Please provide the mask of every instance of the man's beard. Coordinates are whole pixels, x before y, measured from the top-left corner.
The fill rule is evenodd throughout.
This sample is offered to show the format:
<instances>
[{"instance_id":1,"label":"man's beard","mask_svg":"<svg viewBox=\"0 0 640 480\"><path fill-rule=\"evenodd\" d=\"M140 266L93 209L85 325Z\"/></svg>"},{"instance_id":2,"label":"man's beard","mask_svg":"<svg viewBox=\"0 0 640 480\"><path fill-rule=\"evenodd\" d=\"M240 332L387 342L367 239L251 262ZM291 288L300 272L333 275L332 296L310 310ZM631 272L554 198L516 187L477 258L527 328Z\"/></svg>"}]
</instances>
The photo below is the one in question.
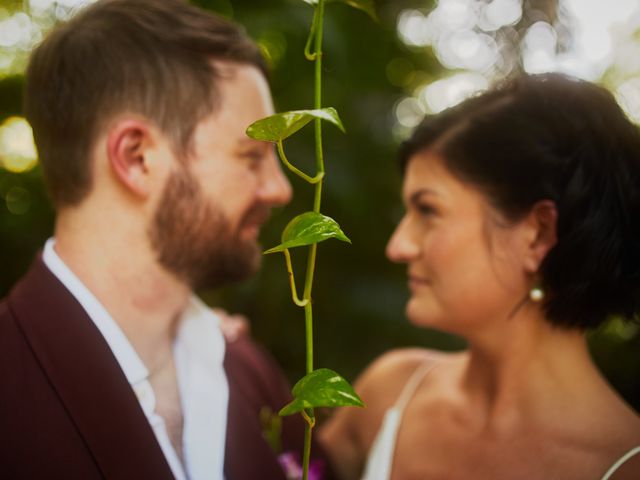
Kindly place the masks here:
<instances>
[{"instance_id":1,"label":"man's beard","mask_svg":"<svg viewBox=\"0 0 640 480\"><path fill-rule=\"evenodd\" d=\"M194 289L219 287L224 284L243 280L254 274L259 268L261 255L257 242L239 239L238 232L233 232L228 218L206 200L199 185L196 180L185 167L169 176L149 231L150 240L160 264ZM239 228L248 221L262 222L268 216L269 208L256 204L245 216L239 224Z\"/></svg>"}]
</instances>

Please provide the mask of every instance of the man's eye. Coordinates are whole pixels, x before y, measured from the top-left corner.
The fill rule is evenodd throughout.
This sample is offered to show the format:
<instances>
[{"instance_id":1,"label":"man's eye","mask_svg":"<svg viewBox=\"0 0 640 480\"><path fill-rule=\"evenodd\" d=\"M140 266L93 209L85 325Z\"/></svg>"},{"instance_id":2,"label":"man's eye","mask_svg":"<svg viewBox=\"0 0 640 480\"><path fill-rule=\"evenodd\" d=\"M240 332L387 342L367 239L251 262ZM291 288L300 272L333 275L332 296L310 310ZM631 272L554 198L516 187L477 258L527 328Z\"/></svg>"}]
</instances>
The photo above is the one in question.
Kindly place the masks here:
<instances>
[{"instance_id":1,"label":"man's eye","mask_svg":"<svg viewBox=\"0 0 640 480\"><path fill-rule=\"evenodd\" d=\"M242 156L251 160L260 160L263 156L263 152L261 151L249 151L243 153Z\"/></svg>"},{"instance_id":2,"label":"man's eye","mask_svg":"<svg viewBox=\"0 0 640 480\"><path fill-rule=\"evenodd\" d=\"M245 159L249 168L253 169L257 169L261 163L264 157L264 152L260 150L252 150L241 153L241 157Z\"/></svg>"}]
</instances>

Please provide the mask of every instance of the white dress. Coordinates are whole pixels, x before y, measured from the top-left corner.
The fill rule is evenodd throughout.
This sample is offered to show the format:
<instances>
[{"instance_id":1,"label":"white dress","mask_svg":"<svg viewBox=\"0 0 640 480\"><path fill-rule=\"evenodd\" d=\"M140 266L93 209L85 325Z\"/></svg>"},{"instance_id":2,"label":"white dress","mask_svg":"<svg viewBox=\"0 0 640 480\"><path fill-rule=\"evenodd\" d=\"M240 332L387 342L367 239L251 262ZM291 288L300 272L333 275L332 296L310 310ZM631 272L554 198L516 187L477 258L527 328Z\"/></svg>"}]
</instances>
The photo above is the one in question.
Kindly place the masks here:
<instances>
[{"instance_id":1,"label":"white dress","mask_svg":"<svg viewBox=\"0 0 640 480\"><path fill-rule=\"evenodd\" d=\"M425 377L438 363L422 363L410 377L393 406L386 411L381 427L374 441L368 456L364 474L361 480L389 480L391 475L398 431L406 406ZM640 452L640 445L628 451L615 462L600 480L609 480L614 473L626 462Z\"/></svg>"},{"instance_id":2,"label":"white dress","mask_svg":"<svg viewBox=\"0 0 640 480\"><path fill-rule=\"evenodd\" d=\"M405 385L394 405L386 411L381 427L376 437L369 453L364 475L361 480L389 480L392 469L398 430L401 422L404 411L406 406L413 396L419 385L424 378L432 369L438 363L425 362L418 367L413 373Z\"/></svg>"}]
</instances>

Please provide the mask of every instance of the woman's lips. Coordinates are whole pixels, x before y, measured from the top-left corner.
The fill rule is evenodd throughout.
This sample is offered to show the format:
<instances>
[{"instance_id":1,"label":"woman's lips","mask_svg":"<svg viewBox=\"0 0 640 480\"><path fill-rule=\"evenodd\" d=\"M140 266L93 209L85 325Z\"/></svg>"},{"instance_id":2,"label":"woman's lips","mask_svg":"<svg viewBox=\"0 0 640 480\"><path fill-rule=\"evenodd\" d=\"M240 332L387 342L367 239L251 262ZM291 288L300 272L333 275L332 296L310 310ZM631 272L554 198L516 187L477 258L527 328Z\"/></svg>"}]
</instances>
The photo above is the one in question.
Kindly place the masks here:
<instances>
[{"instance_id":1,"label":"woman's lips","mask_svg":"<svg viewBox=\"0 0 640 480\"><path fill-rule=\"evenodd\" d=\"M429 281L424 277L416 275L410 274L409 273L408 280L408 284L410 289L412 290L417 289L421 287L423 287L429 284Z\"/></svg>"}]
</instances>

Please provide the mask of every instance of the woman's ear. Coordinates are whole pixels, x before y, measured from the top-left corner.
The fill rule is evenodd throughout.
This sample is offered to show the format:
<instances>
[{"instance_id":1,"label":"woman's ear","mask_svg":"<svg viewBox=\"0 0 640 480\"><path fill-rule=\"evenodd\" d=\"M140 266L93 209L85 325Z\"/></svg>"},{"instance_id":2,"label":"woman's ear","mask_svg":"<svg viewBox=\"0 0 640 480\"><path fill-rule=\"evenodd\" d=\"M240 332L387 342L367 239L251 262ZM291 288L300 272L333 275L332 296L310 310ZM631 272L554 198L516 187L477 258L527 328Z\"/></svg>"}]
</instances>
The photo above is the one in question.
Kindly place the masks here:
<instances>
[{"instance_id":1,"label":"woman's ear","mask_svg":"<svg viewBox=\"0 0 640 480\"><path fill-rule=\"evenodd\" d=\"M557 208L554 202L550 200L543 200L536 203L533 207L525 220L528 227L527 232L526 247L524 266L528 273L536 273L547 254L554 247L557 242L557 223L558 215Z\"/></svg>"},{"instance_id":2,"label":"woman's ear","mask_svg":"<svg viewBox=\"0 0 640 480\"><path fill-rule=\"evenodd\" d=\"M110 167L116 178L123 187L131 193L139 197L147 197L150 192L149 165L148 153L153 144L152 132L148 123L141 119L126 118L113 124L107 133L107 156Z\"/></svg>"}]
</instances>

